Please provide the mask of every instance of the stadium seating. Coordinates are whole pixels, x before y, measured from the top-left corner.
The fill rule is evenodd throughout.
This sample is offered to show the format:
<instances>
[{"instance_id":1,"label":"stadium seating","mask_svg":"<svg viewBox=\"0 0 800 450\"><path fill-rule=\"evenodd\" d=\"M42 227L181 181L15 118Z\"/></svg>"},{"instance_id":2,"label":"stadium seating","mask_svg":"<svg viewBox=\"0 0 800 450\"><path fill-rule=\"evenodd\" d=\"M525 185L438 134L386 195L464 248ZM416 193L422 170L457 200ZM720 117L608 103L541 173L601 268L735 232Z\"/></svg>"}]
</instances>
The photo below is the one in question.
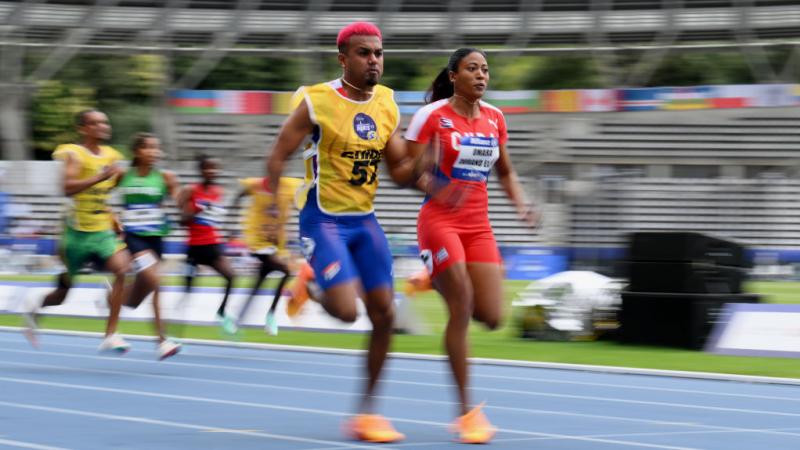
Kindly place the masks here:
<instances>
[{"instance_id":1,"label":"stadium seating","mask_svg":"<svg viewBox=\"0 0 800 450\"><path fill-rule=\"evenodd\" d=\"M490 215L499 243L505 246L525 245L582 248L623 247L628 232L652 230L693 230L735 240L749 246L770 249L800 249L800 227L796 227L800 209L800 182L788 177L743 177L760 168L791 175L800 156L800 119L793 108L772 108L677 112L509 115L510 154L526 188L547 211L541 228L534 232L522 225L495 178L490 181ZM198 181L195 159L200 152L223 159L223 181L230 201L238 190L236 178L264 174L264 155L279 129L284 116L212 115L175 115L175 133L171 141L165 140L170 159L164 164L177 172L184 184ZM2 188L13 193L11 202L29 204L34 219L42 223L45 236L57 233L64 201L53 181L60 177L53 162L3 162L14 167ZM416 216L421 200L421 194L396 186L384 175L376 202L376 213L395 244L403 245L415 243ZM691 178L647 176L647 170L625 174L625 168L667 167L668 174L680 168L704 165L739 167L740 177ZM287 175L302 176L301 152L296 152L288 165ZM238 230L238 216L231 213L224 226L230 234ZM586 183L581 190L569 190L570 178ZM170 240L182 240L186 232L178 226ZM296 216L289 225L290 236L296 236Z\"/></svg>"}]
</instances>

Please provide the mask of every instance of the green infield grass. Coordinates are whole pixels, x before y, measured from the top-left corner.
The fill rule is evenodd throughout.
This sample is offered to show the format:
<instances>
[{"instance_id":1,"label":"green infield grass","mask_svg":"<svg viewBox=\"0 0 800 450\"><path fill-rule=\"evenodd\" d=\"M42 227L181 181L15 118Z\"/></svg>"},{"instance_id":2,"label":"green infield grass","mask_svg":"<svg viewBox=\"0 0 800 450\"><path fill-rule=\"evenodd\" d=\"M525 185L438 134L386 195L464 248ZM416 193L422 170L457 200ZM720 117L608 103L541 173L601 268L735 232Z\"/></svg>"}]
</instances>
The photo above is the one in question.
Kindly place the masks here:
<instances>
[{"instance_id":1,"label":"green infield grass","mask_svg":"<svg viewBox=\"0 0 800 450\"><path fill-rule=\"evenodd\" d=\"M800 378L800 360L788 358L744 357L724 356L683 349L619 344L611 341L571 342L545 342L520 339L510 320L506 320L505 325L498 330L489 332L474 324L470 334L471 356L519 360L709 372L765 376ZM429 335L396 335L392 351L442 355L442 333L446 320L443 303L434 292L419 294L412 302L414 309L430 330ZM282 330L278 336L269 336L259 329L245 329L237 339L241 341L354 349L364 348L366 335L362 334L293 331ZM765 302L776 303L800 303L800 282L752 282L747 284L747 290L762 295ZM54 329L101 332L104 327L104 320L55 317L45 317L42 324L44 328ZM187 326L182 330L184 338L209 339L224 339L219 329L211 326ZM120 331L127 334L151 335L153 330L149 323L135 322L121 322ZM524 281L506 281L506 299L507 307L516 294L529 283ZM33 281L52 280L52 277L32 276L0 276L0 280ZM21 326L20 317L12 315L0 315L0 325ZM215 277L198 278L197 286L221 286L222 280ZM165 277L164 284L181 284L181 277ZM236 286L250 287L250 280L242 277ZM84 276L81 281L100 281L99 276ZM136 346L149 345L140 343Z\"/></svg>"}]
</instances>

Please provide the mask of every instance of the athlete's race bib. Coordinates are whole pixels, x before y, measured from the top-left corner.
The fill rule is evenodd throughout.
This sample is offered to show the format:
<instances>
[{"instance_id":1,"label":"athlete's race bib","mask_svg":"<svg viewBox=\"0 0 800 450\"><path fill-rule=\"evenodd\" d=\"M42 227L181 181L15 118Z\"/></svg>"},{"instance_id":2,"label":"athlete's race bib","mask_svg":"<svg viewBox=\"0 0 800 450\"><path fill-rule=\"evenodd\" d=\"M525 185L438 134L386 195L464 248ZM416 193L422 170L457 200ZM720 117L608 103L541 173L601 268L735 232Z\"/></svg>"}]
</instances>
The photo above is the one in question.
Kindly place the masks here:
<instances>
[{"instance_id":1,"label":"athlete's race bib","mask_svg":"<svg viewBox=\"0 0 800 450\"><path fill-rule=\"evenodd\" d=\"M222 221L227 212L225 208L216 204L210 203L202 203L201 206L203 209L195 215L194 220L196 224L218 227Z\"/></svg>"},{"instance_id":2,"label":"athlete's race bib","mask_svg":"<svg viewBox=\"0 0 800 450\"><path fill-rule=\"evenodd\" d=\"M133 204L127 205L121 216L121 220L126 231L135 232L148 232L157 231L161 229L165 223L166 217L164 211L159 205L147 204Z\"/></svg>"},{"instance_id":3,"label":"athlete's race bib","mask_svg":"<svg viewBox=\"0 0 800 450\"><path fill-rule=\"evenodd\" d=\"M459 147L459 154L453 166L451 174L453 178L472 181L487 181L492 167L499 157L499 147L497 138L491 137L463 136L461 139Z\"/></svg>"}]
</instances>

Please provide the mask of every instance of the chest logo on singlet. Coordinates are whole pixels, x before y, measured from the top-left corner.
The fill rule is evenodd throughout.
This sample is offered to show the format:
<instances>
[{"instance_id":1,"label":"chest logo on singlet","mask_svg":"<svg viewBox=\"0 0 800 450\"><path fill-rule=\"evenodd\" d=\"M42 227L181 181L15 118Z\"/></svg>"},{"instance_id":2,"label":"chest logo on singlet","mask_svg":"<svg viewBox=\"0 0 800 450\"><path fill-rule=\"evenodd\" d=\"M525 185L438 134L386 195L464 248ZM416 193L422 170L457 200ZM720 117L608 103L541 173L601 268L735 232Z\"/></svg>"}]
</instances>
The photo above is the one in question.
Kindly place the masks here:
<instances>
[{"instance_id":1,"label":"chest logo on singlet","mask_svg":"<svg viewBox=\"0 0 800 450\"><path fill-rule=\"evenodd\" d=\"M354 118L353 124L355 132L361 139L368 140L373 140L377 138L377 127L375 122L369 115L362 113L358 113Z\"/></svg>"}]
</instances>

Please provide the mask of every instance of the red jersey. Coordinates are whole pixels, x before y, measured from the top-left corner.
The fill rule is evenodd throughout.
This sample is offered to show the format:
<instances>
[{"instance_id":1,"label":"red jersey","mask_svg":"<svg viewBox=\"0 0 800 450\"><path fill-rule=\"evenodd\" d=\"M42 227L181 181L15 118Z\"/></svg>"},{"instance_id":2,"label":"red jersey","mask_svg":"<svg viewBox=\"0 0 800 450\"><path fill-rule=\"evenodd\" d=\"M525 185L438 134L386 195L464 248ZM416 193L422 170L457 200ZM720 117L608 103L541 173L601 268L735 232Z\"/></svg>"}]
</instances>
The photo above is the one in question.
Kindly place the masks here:
<instances>
[{"instance_id":1,"label":"red jersey","mask_svg":"<svg viewBox=\"0 0 800 450\"><path fill-rule=\"evenodd\" d=\"M429 142L437 133L439 137L439 157L436 174L440 182L458 183L470 192L462 205L464 209L483 211L488 214L488 195L487 182L492 168L500 155L500 145L507 143L508 137L505 119L501 111L488 103L480 101L480 117L473 119L466 118L455 112L446 98L427 105L416 112L411 121L405 135L408 140L424 144Z\"/></svg>"},{"instance_id":2,"label":"red jersey","mask_svg":"<svg viewBox=\"0 0 800 450\"><path fill-rule=\"evenodd\" d=\"M189 236L188 245L192 246L199 245L203 245L218 244L223 242L218 231L225 216L226 212L222 206L223 194L222 188L217 185L211 185L206 188L203 184L197 184L191 187L191 193L188 201L196 214L189 224Z\"/></svg>"}]
</instances>

